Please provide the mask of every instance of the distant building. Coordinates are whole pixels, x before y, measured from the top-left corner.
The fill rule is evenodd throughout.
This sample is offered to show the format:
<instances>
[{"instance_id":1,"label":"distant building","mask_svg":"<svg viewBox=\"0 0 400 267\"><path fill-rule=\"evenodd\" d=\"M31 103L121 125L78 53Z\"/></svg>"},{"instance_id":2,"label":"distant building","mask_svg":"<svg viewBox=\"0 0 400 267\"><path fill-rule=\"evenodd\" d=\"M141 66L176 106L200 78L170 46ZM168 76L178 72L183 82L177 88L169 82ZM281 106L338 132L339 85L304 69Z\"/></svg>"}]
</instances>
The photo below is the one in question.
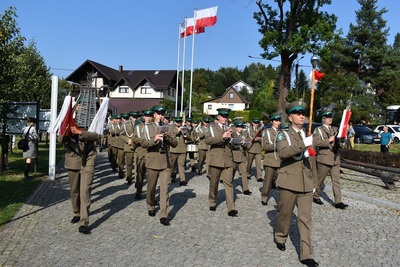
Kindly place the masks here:
<instances>
[{"instance_id":1,"label":"distant building","mask_svg":"<svg viewBox=\"0 0 400 267\"><path fill-rule=\"evenodd\" d=\"M114 113L124 113L135 110L140 111L158 104L167 99L175 102L176 88L181 88L180 80L178 86L176 86L177 76L177 70L124 70L123 66L119 66L118 70L116 70L91 60L87 60L82 64L65 79L67 80L85 86L100 88L99 93L100 97L105 97L108 92L110 99L109 109ZM108 90L104 90L106 86Z\"/></svg>"},{"instance_id":2,"label":"distant building","mask_svg":"<svg viewBox=\"0 0 400 267\"><path fill-rule=\"evenodd\" d=\"M218 113L217 110L219 108L228 108L232 110L233 111L237 111L244 110L249 108L249 103L238 91L238 90L233 87L229 87L222 96L208 100L209 101L202 102L203 106L203 113L211 115L215 115Z\"/></svg>"}]
</instances>

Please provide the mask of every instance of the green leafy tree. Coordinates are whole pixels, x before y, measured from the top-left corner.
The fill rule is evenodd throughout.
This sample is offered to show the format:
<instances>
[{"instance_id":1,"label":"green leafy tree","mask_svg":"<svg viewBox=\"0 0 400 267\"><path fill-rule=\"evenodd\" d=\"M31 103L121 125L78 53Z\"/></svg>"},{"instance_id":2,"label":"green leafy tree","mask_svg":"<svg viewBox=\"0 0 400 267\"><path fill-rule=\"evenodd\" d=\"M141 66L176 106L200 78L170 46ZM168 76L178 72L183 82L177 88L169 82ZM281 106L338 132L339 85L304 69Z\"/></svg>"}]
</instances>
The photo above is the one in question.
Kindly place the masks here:
<instances>
[{"instance_id":1,"label":"green leafy tree","mask_svg":"<svg viewBox=\"0 0 400 267\"><path fill-rule=\"evenodd\" d=\"M321 7L332 2L329 0L314 0L304 1L292 0L288 1L284 0L279 0L269 1L269 3L274 3L277 8L273 8L271 4L263 3L267 1L257 0L256 3L260 11L254 13L254 17L260 26L259 31L263 36L259 43L264 52L262 55L264 58L271 59L280 56L281 64L281 70L279 82L279 111L283 112L287 104L286 96L290 87L291 67L295 59L301 54L308 52L314 53L318 51L320 47L323 43L332 39L334 34L336 21L337 19L335 15L331 15L326 12L320 11Z\"/></svg>"},{"instance_id":2,"label":"green leafy tree","mask_svg":"<svg viewBox=\"0 0 400 267\"><path fill-rule=\"evenodd\" d=\"M24 44L25 38L20 35L20 30L17 26L16 17L17 17L15 8L10 7L3 15L0 15L0 91L0 116L4 123L7 119L5 115L8 113L8 107L7 102L14 101L16 96L21 95L20 91L17 90L14 85L18 82L18 76L16 75L16 68L18 65L18 57L24 49Z\"/></svg>"},{"instance_id":3,"label":"green leafy tree","mask_svg":"<svg viewBox=\"0 0 400 267\"><path fill-rule=\"evenodd\" d=\"M18 78L14 86L16 91L23 91L25 94L19 94L19 98L18 101L39 101L40 105L40 108L50 108L51 94L50 74L49 69L45 64L44 60L37 50L35 42L31 41L17 57L16 73L15 74Z\"/></svg>"},{"instance_id":4,"label":"green leafy tree","mask_svg":"<svg viewBox=\"0 0 400 267\"><path fill-rule=\"evenodd\" d=\"M254 102L254 106L256 106L258 111L262 111L268 114L270 114L276 111L278 106L276 101L273 95L274 81L272 80L270 81L266 81L263 87L259 92L256 97Z\"/></svg>"}]
</instances>

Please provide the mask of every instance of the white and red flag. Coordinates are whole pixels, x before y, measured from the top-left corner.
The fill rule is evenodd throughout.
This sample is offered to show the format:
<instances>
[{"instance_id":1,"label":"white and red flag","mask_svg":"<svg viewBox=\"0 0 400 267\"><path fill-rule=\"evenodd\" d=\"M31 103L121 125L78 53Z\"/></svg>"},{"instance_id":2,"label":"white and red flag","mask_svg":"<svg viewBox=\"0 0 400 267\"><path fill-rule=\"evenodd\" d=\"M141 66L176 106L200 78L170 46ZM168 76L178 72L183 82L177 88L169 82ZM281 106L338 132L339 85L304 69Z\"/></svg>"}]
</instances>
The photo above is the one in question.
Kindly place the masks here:
<instances>
[{"instance_id":1,"label":"white and red flag","mask_svg":"<svg viewBox=\"0 0 400 267\"><path fill-rule=\"evenodd\" d=\"M196 23L196 28L198 28L212 26L217 22L217 12L218 6L215 6L213 7L195 11Z\"/></svg>"},{"instance_id":2,"label":"white and red flag","mask_svg":"<svg viewBox=\"0 0 400 267\"><path fill-rule=\"evenodd\" d=\"M194 18L186 18L182 26L181 24L180 36L181 38L190 36L190 35L194 34L194 28L195 24L194 22ZM203 27L196 27L195 31L196 30L195 34L197 34L205 32L205 28ZM186 31L186 35L185 34Z\"/></svg>"},{"instance_id":3,"label":"white and red flag","mask_svg":"<svg viewBox=\"0 0 400 267\"><path fill-rule=\"evenodd\" d=\"M316 69L313 69L310 74L310 78L312 81L313 75L313 71L314 73L314 78L315 82L319 82L324 78L325 74L326 73L320 72Z\"/></svg>"}]
</instances>

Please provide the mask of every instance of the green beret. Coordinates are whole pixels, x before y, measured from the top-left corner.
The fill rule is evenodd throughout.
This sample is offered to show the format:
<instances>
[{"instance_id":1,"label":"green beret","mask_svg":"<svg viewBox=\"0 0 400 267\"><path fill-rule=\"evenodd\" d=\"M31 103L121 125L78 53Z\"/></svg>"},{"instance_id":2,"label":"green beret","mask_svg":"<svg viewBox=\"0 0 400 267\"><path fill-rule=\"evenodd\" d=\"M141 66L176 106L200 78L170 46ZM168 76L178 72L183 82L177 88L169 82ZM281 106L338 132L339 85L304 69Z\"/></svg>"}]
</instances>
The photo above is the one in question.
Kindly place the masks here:
<instances>
[{"instance_id":1,"label":"green beret","mask_svg":"<svg viewBox=\"0 0 400 267\"><path fill-rule=\"evenodd\" d=\"M281 118L281 113L277 112L273 113L272 113L270 117L271 122L273 120L280 120Z\"/></svg>"},{"instance_id":2,"label":"green beret","mask_svg":"<svg viewBox=\"0 0 400 267\"><path fill-rule=\"evenodd\" d=\"M244 127L244 123L242 121L238 121L235 123L235 127L242 127L243 128Z\"/></svg>"},{"instance_id":3,"label":"green beret","mask_svg":"<svg viewBox=\"0 0 400 267\"><path fill-rule=\"evenodd\" d=\"M257 124L261 121L257 118L255 118L251 120L253 121L251 122L257 123Z\"/></svg>"},{"instance_id":4,"label":"green beret","mask_svg":"<svg viewBox=\"0 0 400 267\"><path fill-rule=\"evenodd\" d=\"M193 122L194 124L198 124L198 120L194 119Z\"/></svg>"},{"instance_id":5,"label":"green beret","mask_svg":"<svg viewBox=\"0 0 400 267\"><path fill-rule=\"evenodd\" d=\"M169 114L165 114L164 117L165 118L169 120L171 117L172 116L168 113Z\"/></svg>"},{"instance_id":6,"label":"green beret","mask_svg":"<svg viewBox=\"0 0 400 267\"><path fill-rule=\"evenodd\" d=\"M307 105L305 102L300 100L301 101L296 101L289 103L289 104L286 109L286 112L289 116L291 113L295 113L297 112L301 113L305 113Z\"/></svg>"},{"instance_id":7,"label":"green beret","mask_svg":"<svg viewBox=\"0 0 400 267\"><path fill-rule=\"evenodd\" d=\"M203 117L202 121L203 119L203 122L209 123L210 122L210 118L208 117Z\"/></svg>"},{"instance_id":8,"label":"green beret","mask_svg":"<svg viewBox=\"0 0 400 267\"><path fill-rule=\"evenodd\" d=\"M232 109L226 108L221 108L217 109L219 115L229 115L229 114L231 110Z\"/></svg>"},{"instance_id":9,"label":"green beret","mask_svg":"<svg viewBox=\"0 0 400 267\"><path fill-rule=\"evenodd\" d=\"M187 122L192 122L192 118L189 117L187 118L186 119Z\"/></svg>"},{"instance_id":10,"label":"green beret","mask_svg":"<svg viewBox=\"0 0 400 267\"><path fill-rule=\"evenodd\" d=\"M173 121L178 122L182 122L183 120L183 118L181 117L175 117L174 116Z\"/></svg>"},{"instance_id":11,"label":"green beret","mask_svg":"<svg viewBox=\"0 0 400 267\"><path fill-rule=\"evenodd\" d=\"M322 117L332 118L333 116L332 110L326 109L327 110L323 110L322 113Z\"/></svg>"},{"instance_id":12,"label":"green beret","mask_svg":"<svg viewBox=\"0 0 400 267\"><path fill-rule=\"evenodd\" d=\"M122 116L121 117L124 119L129 119L129 114L128 113L124 113L120 115Z\"/></svg>"},{"instance_id":13,"label":"green beret","mask_svg":"<svg viewBox=\"0 0 400 267\"><path fill-rule=\"evenodd\" d=\"M147 108L149 109L146 109L142 111L144 115L148 115L146 116L151 115L153 114L153 110L151 108Z\"/></svg>"},{"instance_id":14,"label":"green beret","mask_svg":"<svg viewBox=\"0 0 400 267\"><path fill-rule=\"evenodd\" d=\"M158 105L153 106L153 111L156 112L166 112L166 107L164 105L160 104Z\"/></svg>"},{"instance_id":15,"label":"green beret","mask_svg":"<svg viewBox=\"0 0 400 267\"><path fill-rule=\"evenodd\" d=\"M121 115L120 114L116 114L115 116L114 114L114 118L117 119L121 119Z\"/></svg>"},{"instance_id":16,"label":"green beret","mask_svg":"<svg viewBox=\"0 0 400 267\"><path fill-rule=\"evenodd\" d=\"M129 116L136 118L140 116L139 113L140 112L135 111L131 111L130 113L129 111Z\"/></svg>"}]
</instances>

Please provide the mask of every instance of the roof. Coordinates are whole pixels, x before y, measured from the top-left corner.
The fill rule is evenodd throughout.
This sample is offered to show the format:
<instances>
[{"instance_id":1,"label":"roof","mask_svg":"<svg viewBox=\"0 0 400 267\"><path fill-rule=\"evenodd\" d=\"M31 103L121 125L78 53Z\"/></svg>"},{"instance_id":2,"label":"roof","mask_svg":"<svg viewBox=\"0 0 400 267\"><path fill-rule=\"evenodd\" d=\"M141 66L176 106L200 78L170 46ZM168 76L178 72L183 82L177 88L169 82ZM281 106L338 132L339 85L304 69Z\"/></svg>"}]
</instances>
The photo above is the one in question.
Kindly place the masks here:
<instances>
[{"instance_id":1,"label":"roof","mask_svg":"<svg viewBox=\"0 0 400 267\"><path fill-rule=\"evenodd\" d=\"M132 88L136 88L145 84L148 82L151 86L153 88L157 90L166 90L171 87L176 89L176 70L165 70L161 71L149 70L140 70L136 71L124 71L122 76L115 85L119 85L124 82Z\"/></svg>"},{"instance_id":2,"label":"roof","mask_svg":"<svg viewBox=\"0 0 400 267\"><path fill-rule=\"evenodd\" d=\"M112 108L116 108L116 113L127 113L135 110L140 112L148 108L152 108L155 105L160 104L160 99L110 99L109 105L109 109L112 110L114 109Z\"/></svg>"},{"instance_id":3,"label":"roof","mask_svg":"<svg viewBox=\"0 0 400 267\"><path fill-rule=\"evenodd\" d=\"M121 65L119 71L91 60L87 60L74 71L70 75L66 77L66 81L71 81L76 83L80 83L84 80L87 80L88 74L96 73L98 78L104 78L104 84L110 86L115 89L116 86L126 83L132 88L136 88L141 85L148 83L156 90L166 90L170 88L177 88L176 86L177 70L123 70ZM178 89L182 86L178 83Z\"/></svg>"}]
</instances>

